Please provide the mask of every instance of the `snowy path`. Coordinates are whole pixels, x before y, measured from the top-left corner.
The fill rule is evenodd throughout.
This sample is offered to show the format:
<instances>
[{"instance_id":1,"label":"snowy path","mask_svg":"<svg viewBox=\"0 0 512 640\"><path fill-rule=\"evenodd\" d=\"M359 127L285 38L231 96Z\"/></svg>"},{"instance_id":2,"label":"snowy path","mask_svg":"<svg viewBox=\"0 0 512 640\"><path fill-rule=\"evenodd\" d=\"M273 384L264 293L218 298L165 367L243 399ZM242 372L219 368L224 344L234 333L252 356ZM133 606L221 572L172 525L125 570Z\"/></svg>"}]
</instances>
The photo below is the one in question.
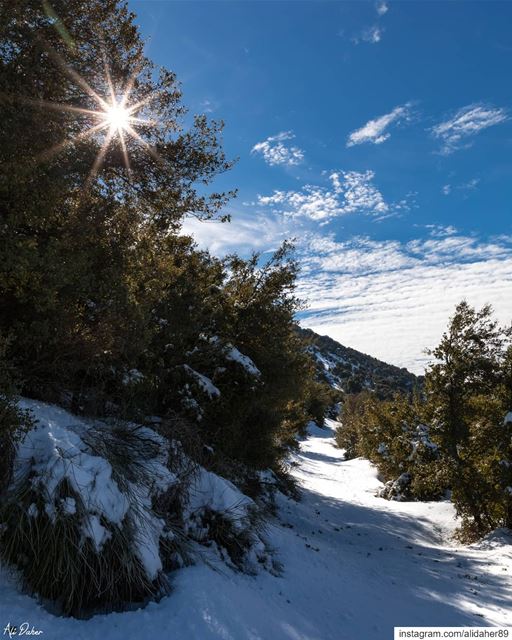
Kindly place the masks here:
<instances>
[{"instance_id":1,"label":"snowy path","mask_svg":"<svg viewBox=\"0 0 512 640\"><path fill-rule=\"evenodd\" d=\"M25 621L44 632L43 639L137 639L159 637L178 640L204 639L245 640L384 640L393 637L393 625L483 626L488 625L512 625L512 545L505 545L499 536L471 548L455 545L449 538L454 528L453 509L449 503L390 503L374 496L379 483L372 465L363 460L344 461L340 451L334 447L331 431L315 429L302 444L295 473L305 487L300 504L282 497L278 520L270 527L269 536L285 568L279 579L266 573L253 577L236 574L225 568L215 571L201 563L175 574L173 595L143 610L96 617L86 622L54 617L39 607L35 601L18 593L4 570L0 575L0 627Z\"/></svg>"}]
</instances>

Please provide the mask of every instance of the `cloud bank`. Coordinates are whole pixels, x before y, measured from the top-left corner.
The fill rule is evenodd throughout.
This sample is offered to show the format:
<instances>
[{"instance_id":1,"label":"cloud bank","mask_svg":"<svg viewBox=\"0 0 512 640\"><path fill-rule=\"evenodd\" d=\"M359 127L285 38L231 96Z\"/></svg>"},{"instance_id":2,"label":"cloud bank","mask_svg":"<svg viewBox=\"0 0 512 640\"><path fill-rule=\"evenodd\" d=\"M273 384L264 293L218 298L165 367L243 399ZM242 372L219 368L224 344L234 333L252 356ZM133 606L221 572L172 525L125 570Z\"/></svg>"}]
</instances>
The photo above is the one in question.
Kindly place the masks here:
<instances>
[{"instance_id":1,"label":"cloud bank","mask_svg":"<svg viewBox=\"0 0 512 640\"><path fill-rule=\"evenodd\" d=\"M453 226L428 225L428 235L403 242L396 240L376 240L364 235L338 240L333 234L320 234L318 224L306 218L294 218L284 215L245 215L228 224L203 223L193 220L186 224L185 231L193 234L201 246L221 256L236 250L246 254L253 250L274 251L285 238L296 236L298 257L302 267L297 294L307 302L308 308L300 317L301 324L338 340L342 343L399 366L404 366L420 374L428 361L423 349L437 344L457 303L464 298L477 307L489 302L494 306L501 322L508 323L512 320L512 297L509 292L512 279L512 235L488 239L459 233Z\"/></svg>"},{"instance_id":2,"label":"cloud bank","mask_svg":"<svg viewBox=\"0 0 512 640\"><path fill-rule=\"evenodd\" d=\"M379 242L363 236L339 243L331 237L311 236L301 248L301 257L304 267L298 293L310 304L300 323L320 333L327 334L345 344L421 374L428 360L424 350L437 344L457 303L465 297L471 305L480 306L488 302L493 304L501 321L509 324L512 317L512 298L509 291L512 278L512 236L483 242L475 237L454 234L452 227L447 236L418 239L403 243L393 240Z\"/></svg>"}]
</instances>

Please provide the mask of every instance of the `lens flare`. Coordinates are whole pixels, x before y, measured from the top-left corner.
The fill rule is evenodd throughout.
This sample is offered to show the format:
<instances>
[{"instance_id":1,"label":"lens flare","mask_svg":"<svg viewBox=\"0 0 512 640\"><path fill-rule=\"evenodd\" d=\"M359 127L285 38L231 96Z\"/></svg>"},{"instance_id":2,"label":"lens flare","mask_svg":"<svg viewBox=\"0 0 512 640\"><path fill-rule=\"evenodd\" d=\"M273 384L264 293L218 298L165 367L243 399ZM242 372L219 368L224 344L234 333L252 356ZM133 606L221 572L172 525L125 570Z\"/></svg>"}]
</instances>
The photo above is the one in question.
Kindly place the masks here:
<instances>
[{"instance_id":1,"label":"lens flare","mask_svg":"<svg viewBox=\"0 0 512 640\"><path fill-rule=\"evenodd\" d=\"M130 122L130 113L129 109L124 108L121 104L114 104L108 107L106 111L104 116L106 121L110 126L113 130L121 131L126 130Z\"/></svg>"},{"instance_id":2,"label":"lens flare","mask_svg":"<svg viewBox=\"0 0 512 640\"><path fill-rule=\"evenodd\" d=\"M99 172L110 147L117 144L121 147L124 166L130 179L131 173L129 158L128 140L132 141L139 145L158 162L162 161L156 150L142 137L136 129L142 126L146 128L157 125L157 121L139 117L149 104L158 96L159 92L155 91L136 102L131 103L130 98L136 82L137 71L133 73L127 80L121 92L117 94L111 76L108 63L104 61L105 80L104 91L94 90L83 77L70 67L58 53L49 47L48 54L61 68L65 74L91 98L98 104L96 110L75 105L71 105L38 100L22 99L26 103L39 108L64 111L75 114L79 117L93 118L93 122L88 128L48 149L36 159L41 162L47 162L54 156L76 142L103 136L99 150L86 183L90 185Z\"/></svg>"}]
</instances>

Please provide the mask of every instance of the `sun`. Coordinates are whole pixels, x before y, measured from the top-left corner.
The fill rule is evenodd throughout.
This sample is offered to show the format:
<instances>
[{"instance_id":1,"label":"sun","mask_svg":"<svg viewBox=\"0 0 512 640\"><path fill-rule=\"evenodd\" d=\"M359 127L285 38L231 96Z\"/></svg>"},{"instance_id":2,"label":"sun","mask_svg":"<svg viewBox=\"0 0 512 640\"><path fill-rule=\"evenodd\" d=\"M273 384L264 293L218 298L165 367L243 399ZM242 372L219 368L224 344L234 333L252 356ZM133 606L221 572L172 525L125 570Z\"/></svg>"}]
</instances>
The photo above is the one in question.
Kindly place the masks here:
<instances>
[{"instance_id":1,"label":"sun","mask_svg":"<svg viewBox=\"0 0 512 640\"><path fill-rule=\"evenodd\" d=\"M130 110L119 103L115 103L105 109L104 116L105 121L110 125L111 130L118 131L118 132L127 130L131 119L130 115Z\"/></svg>"},{"instance_id":2,"label":"sun","mask_svg":"<svg viewBox=\"0 0 512 640\"><path fill-rule=\"evenodd\" d=\"M85 184L90 185L101 169L108 150L112 145L120 144L125 168L131 180L131 171L127 141L132 141L144 148L156 162L163 162L156 149L141 136L137 129L143 126L143 131L147 133L147 128L159 126L157 120L140 117L148 105L158 97L159 91L151 92L136 102L130 100L133 89L136 83L136 71L127 79L122 90L118 94L112 81L108 63L104 60L105 74L104 92L99 93L92 88L84 78L68 65L55 51L48 49L50 55L75 84L81 87L97 104L96 110L79 106L42 101L29 101L37 106L74 113L78 116L93 118L93 123L81 132L64 140L40 155L37 161L47 161L65 148L78 141L100 136L101 145Z\"/></svg>"}]
</instances>

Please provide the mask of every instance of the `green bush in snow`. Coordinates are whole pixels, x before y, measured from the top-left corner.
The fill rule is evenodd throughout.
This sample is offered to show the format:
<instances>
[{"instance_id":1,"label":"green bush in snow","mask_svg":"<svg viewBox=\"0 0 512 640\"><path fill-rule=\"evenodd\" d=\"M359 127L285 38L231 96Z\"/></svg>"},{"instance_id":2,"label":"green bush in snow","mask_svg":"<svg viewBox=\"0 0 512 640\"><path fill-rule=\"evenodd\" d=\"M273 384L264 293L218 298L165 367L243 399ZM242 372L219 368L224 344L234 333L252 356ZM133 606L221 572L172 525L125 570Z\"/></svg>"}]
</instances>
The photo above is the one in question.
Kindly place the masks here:
<instances>
[{"instance_id":1,"label":"green bush in snow","mask_svg":"<svg viewBox=\"0 0 512 640\"><path fill-rule=\"evenodd\" d=\"M362 456L376 464L385 486L382 492L383 497L397 500L418 499L423 500L440 498L448 487L440 464L438 447L431 439L428 426L425 422L425 406L419 398L409 398L397 395L391 400L380 400L373 394L368 392L357 396L347 398L343 406L341 417L341 425L337 428L336 438L338 446L347 449L349 457Z\"/></svg>"}]
</instances>

